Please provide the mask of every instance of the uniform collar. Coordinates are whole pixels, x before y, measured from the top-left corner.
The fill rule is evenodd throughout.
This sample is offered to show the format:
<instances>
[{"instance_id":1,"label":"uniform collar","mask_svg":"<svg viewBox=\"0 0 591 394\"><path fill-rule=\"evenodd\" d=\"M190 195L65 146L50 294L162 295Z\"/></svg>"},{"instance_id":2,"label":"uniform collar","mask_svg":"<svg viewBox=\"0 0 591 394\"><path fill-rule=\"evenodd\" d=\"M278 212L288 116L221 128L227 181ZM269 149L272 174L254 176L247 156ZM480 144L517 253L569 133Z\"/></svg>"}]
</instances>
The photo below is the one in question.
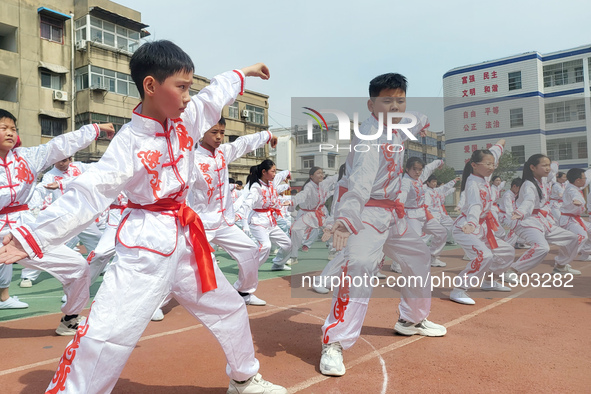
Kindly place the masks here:
<instances>
[{"instance_id":1,"label":"uniform collar","mask_svg":"<svg viewBox=\"0 0 591 394\"><path fill-rule=\"evenodd\" d=\"M211 156L213 157L217 156L217 154L219 150L219 148L215 149L213 153L209 150L205 148L200 144L199 144L196 150L199 153L207 156Z\"/></svg>"},{"instance_id":2,"label":"uniform collar","mask_svg":"<svg viewBox=\"0 0 591 394\"><path fill-rule=\"evenodd\" d=\"M169 119L166 120L164 125L157 120L153 118L141 114L142 106L140 102L134 109L132 113L132 118L131 123L135 133L136 132L153 136L157 134L161 134L166 133L167 129L165 127L169 128L171 123Z\"/></svg>"}]
</instances>

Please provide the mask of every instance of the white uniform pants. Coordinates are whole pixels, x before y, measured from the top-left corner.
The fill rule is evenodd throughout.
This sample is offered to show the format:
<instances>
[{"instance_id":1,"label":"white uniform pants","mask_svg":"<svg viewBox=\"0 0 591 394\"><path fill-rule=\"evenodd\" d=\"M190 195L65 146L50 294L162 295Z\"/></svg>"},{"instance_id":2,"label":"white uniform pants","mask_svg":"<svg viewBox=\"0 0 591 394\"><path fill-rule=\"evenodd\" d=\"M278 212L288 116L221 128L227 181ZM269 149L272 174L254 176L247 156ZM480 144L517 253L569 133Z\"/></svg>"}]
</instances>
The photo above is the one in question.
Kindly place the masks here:
<instances>
[{"instance_id":1,"label":"white uniform pants","mask_svg":"<svg viewBox=\"0 0 591 394\"><path fill-rule=\"evenodd\" d=\"M520 273L526 272L540 264L548 253L550 249L549 243L559 245L558 255L555 259L555 265L563 266L569 263L576 257L578 250L578 236L553 224L551 231L547 231L543 232L537 228L518 226L514 229L518 236L531 246L511 267Z\"/></svg>"},{"instance_id":2,"label":"white uniform pants","mask_svg":"<svg viewBox=\"0 0 591 394\"><path fill-rule=\"evenodd\" d=\"M579 224L577 220L569 216L567 223L561 227L577 235L578 241L578 250L577 254L591 254L591 243L590 239L591 229L591 224L585 220L581 219L585 225L585 228ZM567 217L565 215L562 221Z\"/></svg>"},{"instance_id":3,"label":"white uniform pants","mask_svg":"<svg viewBox=\"0 0 591 394\"><path fill-rule=\"evenodd\" d=\"M454 237L456 241L463 249L466 255L470 260L465 269L461 271L458 275L462 279L462 284L459 288L466 290L472 287L469 283L476 284L480 284L483 277L489 271L497 275L506 271L514 260L515 254L515 249L509 244L502 240L497 238L498 247L493 250L485 236L480 236L473 234L465 234L460 228L454 227ZM473 277L479 278L476 280L469 280Z\"/></svg>"},{"instance_id":4,"label":"white uniform pants","mask_svg":"<svg viewBox=\"0 0 591 394\"><path fill-rule=\"evenodd\" d=\"M438 257L441 253L445 245L447 238L447 230L435 219L428 220L417 218L410 218L406 218L409 227L420 237L424 233L427 235L431 235L431 242L429 248L430 253L432 257L432 260ZM395 261L399 261L398 257Z\"/></svg>"},{"instance_id":5,"label":"white uniform pants","mask_svg":"<svg viewBox=\"0 0 591 394\"><path fill-rule=\"evenodd\" d=\"M115 246L117 227L107 225L103 234L96 248L89 253L87 260L90 268L91 278L91 285L99 277L111 259L115 254Z\"/></svg>"},{"instance_id":6,"label":"white uniform pants","mask_svg":"<svg viewBox=\"0 0 591 394\"><path fill-rule=\"evenodd\" d=\"M65 393L75 394L108 393L113 389L128 358L150 320L153 313L170 294L214 335L221 345L227 359L226 371L230 378L240 381L246 380L257 373L259 364L255 356L246 307L242 298L230 284L215 263L214 266L218 288L202 294L193 248L186 240L189 235L189 230L180 226L177 247L171 256L165 257L140 248L128 249L119 244L116 248L119 260L110 267L98 292L85 325L80 327L77 333L66 349L54 378L48 389L52 389L56 386L62 386Z\"/></svg>"},{"instance_id":7,"label":"white uniform pants","mask_svg":"<svg viewBox=\"0 0 591 394\"><path fill-rule=\"evenodd\" d=\"M17 263L30 270L42 270L47 272L57 279L63 286L64 291L67 297L67 302L62 305L61 309L64 314L69 315L79 314L86 306L89 299L90 275L87 262L80 254L65 246L63 245L45 251L43 258L23 259ZM12 265L0 264L0 288L8 288L12 277Z\"/></svg>"},{"instance_id":8,"label":"white uniform pants","mask_svg":"<svg viewBox=\"0 0 591 394\"><path fill-rule=\"evenodd\" d=\"M254 225L250 224L250 229L252 236L257 240L259 257L259 267L265 262L269 256L272 243L274 243L278 245L283 253L287 253L291 246L291 240L277 225L269 229L258 225ZM277 265L281 265L280 263L276 263Z\"/></svg>"},{"instance_id":9,"label":"white uniform pants","mask_svg":"<svg viewBox=\"0 0 591 394\"><path fill-rule=\"evenodd\" d=\"M448 215L442 215L438 220L441 225L446 229L447 233L447 242L452 242L454 241L453 234L453 228L454 220Z\"/></svg>"},{"instance_id":10,"label":"white uniform pants","mask_svg":"<svg viewBox=\"0 0 591 394\"><path fill-rule=\"evenodd\" d=\"M238 264L239 272L237 281L234 283L234 287L237 291L245 293L252 293L256 290L258 283L259 255L258 247L242 230L235 226L229 226L225 225L215 230L206 230L206 235L209 242L217 245L224 249Z\"/></svg>"},{"instance_id":11,"label":"white uniform pants","mask_svg":"<svg viewBox=\"0 0 591 394\"><path fill-rule=\"evenodd\" d=\"M291 247L290 249L284 251L284 250L279 251L277 255L272 261L278 265L282 265L290 258L297 258L299 249L302 245L305 239L310 235L307 231L314 229L304 223L302 218L306 216L300 216L293 224L290 231Z\"/></svg>"},{"instance_id":12,"label":"white uniform pants","mask_svg":"<svg viewBox=\"0 0 591 394\"><path fill-rule=\"evenodd\" d=\"M102 236L102 232L98 228L95 222L94 222L80 233L77 236L83 244L89 253L93 250L95 250ZM24 268L21 272L21 279L27 278L33 281L37 279L41 271L36 269Z\"/></svg>"},{"instance_id":13,"label":"white uniform pants","mask_svg":"<svg viewBox=\"0 0 591 394\"><path fill-rule=\"evenodd\" d=\"M356 277L372 276L381 260L382 252L389 257L396 255L401 264L403 275L420 277L423 282L424 286L408 286L401 289L402 296L399 306L400 318L412 322L419 322L426 318L430 312L431 300L430 282L428 282L430 271L430 262L429 250L413 231L409 229L402 235L398 235L395 227L381 234L373 227L368 225L357 234L349 237L344 253L339 254L335 259L342 255L344 262L342 266L342 272L345 276ZM323 338L323 343L340 342L344 349L350 348L358 339L368 307L368 303L373 290L371 286L363 287L344 286L334 290L331 308L322 328Z\"/></svg>"}]
</instances>

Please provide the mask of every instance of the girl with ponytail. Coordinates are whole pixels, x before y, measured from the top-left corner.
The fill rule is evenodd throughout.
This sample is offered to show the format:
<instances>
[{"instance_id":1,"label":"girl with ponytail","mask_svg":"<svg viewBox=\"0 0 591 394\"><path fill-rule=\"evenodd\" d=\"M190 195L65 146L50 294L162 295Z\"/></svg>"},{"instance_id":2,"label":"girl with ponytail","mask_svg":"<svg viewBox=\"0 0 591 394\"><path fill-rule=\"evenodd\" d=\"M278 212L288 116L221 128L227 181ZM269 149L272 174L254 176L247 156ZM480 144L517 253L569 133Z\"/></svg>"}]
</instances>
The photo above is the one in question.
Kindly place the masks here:
<instances>
[{"instance_id":1,"label":"girl with ponytail","mask_svg":"<svg viewBox=\"0 0 591 394\"><path fill-rule=\"evenodd\" d=\"M467 295L467 290L477 283L481 284L481 290L498 291L510 291L510 288L502 285L495 280L495 276L504 273L513 261L515 252L513 247L494 235L500 225L491 211L493 202L493 193L489 181L503 151L505 142L502 138L489 150L475 150L470 159L466 164L462 176L461 189L465 197L465 201L461 209L461 213L454 223L453 234L456 241L463 249L470 262L458 275L462 280L462 284L451 291L450 300L463 304L474 305L475 301ZM479 280L471 280L474 276Z\"/></svg>"},{"instance_id":2,"label":"girl with ponytail","mask_svg":"<svg viewBox=\"0 0 591 394\"><path fill-rule=\"evenodd\" d=\"M301 191L297 195L292 198L291 203L293 207L300 206L297 217L291 228L291 239L292 243L291 250L286 254L279 252L273 261L278 265L287 264L290 260L292 265L297 263L298 251L306 237L314 237L313 242L317 237L318 229L324 227L328 213L325 203L330 196L330 192L337 180L338 174L333 175L324 179L324 173L321 167L312 167L309 172L309 178L304 184Z\"/></svg>"},{"instance_id":3,"label":"girl with ponytail","mask_svg":"<svg viewBox=\"0 0 591 394\"><path fill-rule=\"evenodd\" d=\"M531 246L511 267L508 273L510 279L515 280L518 274L529 271L543 261L550 249L549 243L560 245L554 266L554 273L578 275L580 271L572 269L569 263L576 257L578 249L578 237L573 233L558 226L547 211L547 203L549 199L549 178L551 178L551 163L549 158L542 154L534 154L525 163L523 169L523 182L516 202L517 208L513 211L512 219L517 221L514 230L518 236Z\"/></svg>"},{"instance_id":4,"label":"girl with ponytail","mask_svg":"<svg viewBox=\"0 0 591 394\"><path fill-rule=\"evenodd\" d=\"M291 249L291 240L279 227L276 220L282 206L277 191L279 184L290 177L290 172L286 170L276 174L276 168L273 161L266 159L258 165L251 168L247 181L250 190L241 207L241 212L243 231L255 239L259 246L259 266L266 262L270 252L272 242L278 245L284 253ZM271 269L275 271L292 270L288 265L274 263Z\"/></svg>"}]
</instances>

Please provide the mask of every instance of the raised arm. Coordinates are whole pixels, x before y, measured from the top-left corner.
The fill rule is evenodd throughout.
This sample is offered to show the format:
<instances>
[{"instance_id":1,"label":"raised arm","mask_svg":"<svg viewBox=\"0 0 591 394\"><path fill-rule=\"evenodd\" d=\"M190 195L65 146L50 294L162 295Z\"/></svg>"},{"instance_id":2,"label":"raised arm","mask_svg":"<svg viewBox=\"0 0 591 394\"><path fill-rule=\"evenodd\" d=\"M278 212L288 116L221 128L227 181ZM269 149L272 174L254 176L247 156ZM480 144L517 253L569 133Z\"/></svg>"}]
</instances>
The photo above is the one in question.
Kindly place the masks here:
<instances>
[{"instance_id":1,"label":"raised arm","mask_svg":"<svg viewBox=\"0 0 591 394\"><path fill-rule=\"evenodd\" d=\"M444 160L435 160L425 166L420 177L419 176L419 180L423 183L431 176L433 172L444 164Z\"/></svg>"},{"instance_id":2,"label":"raised arm","mask_svg":"<svg viewBox=\"0 0 591 394\"><path fill-rule=\"evenodd\" d=\"M221 147L224 151L226 163L231 162L250 152L262 147L273 139L273 134L269 131L263 131L253 134L245 135L238 138L233 142L221 145Z\"/></svg>"}]
</instances>

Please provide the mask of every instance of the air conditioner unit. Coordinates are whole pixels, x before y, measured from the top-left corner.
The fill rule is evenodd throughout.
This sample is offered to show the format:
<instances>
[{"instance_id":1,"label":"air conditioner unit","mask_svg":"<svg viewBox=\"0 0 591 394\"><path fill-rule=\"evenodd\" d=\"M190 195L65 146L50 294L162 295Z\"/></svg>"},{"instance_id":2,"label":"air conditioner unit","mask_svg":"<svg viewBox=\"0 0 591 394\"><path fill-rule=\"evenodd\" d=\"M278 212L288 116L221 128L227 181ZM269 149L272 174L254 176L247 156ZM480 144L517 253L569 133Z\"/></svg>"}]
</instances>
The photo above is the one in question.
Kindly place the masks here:
<instances>
[{"instance_id":1,"label":"air conditioner unit","mask_svg":"<svg viewBox=\"0 0 591 394\"><path fill-rule=\"evenodd\" d=\"M241 117L244 118L248 118L249 116L249 110L242 110L241 113Z\"/></svg>"},{"instance_id":2,"label":"air conditioner unit","mask_svg":"<svg viewBox=\"0 0 591 394\"><path fill-rule=\"evenodd\" d=\"M79 51L85 51L86 49L87 41L85 40L80 40L75 43L75 49Z\"/></svg>"},{"instance_id":3,"label":"air conditioner unit","mask_svg":"<svg viewBox=\"0 0 591 394\"><path fill-rule=\"evenodd\" d=\"M97 90L108 91L109 89L108 85L104 82L99 82L101 83L96 83L90 86L90 89L93 90Z\"/></svg>"},{"instance_id":4,"label":"air conditioner unit","mask_svg":"<svg viewBox=\"0 0 591 394\"><path fill-rule=\"evenodd\" d=\"M54 90L53 93L53 100L58 101L62 101L64 102L68 100L68 95L66 91Z\"/></svg>"}]
</instances>

